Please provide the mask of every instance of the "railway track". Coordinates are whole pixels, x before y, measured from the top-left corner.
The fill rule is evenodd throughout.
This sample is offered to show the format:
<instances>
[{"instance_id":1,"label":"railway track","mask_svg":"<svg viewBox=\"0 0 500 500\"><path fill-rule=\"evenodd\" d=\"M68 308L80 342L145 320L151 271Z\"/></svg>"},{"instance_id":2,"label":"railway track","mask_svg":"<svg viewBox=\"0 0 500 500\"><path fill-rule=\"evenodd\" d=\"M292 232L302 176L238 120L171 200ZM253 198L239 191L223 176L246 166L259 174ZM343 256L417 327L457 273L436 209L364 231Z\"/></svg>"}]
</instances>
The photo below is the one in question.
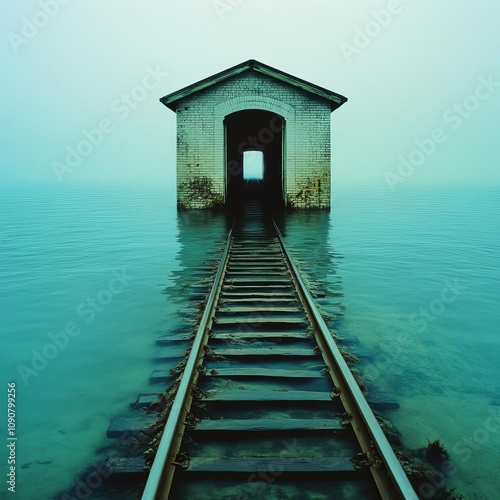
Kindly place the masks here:
<instances>
[{"instance_id":1,"label":"railway track","mask_svg":"<svg viewBox=\"0 0 500 500\"><path fill-rule=\"evenodd\" d=\"M249 198L242 217L235 223L229 235L205 309L143 493L143 499L218 499L287 498L418 499L367 402L327 328L284 245L278 228L256 198Z\"/></svg>"}]
</instances>

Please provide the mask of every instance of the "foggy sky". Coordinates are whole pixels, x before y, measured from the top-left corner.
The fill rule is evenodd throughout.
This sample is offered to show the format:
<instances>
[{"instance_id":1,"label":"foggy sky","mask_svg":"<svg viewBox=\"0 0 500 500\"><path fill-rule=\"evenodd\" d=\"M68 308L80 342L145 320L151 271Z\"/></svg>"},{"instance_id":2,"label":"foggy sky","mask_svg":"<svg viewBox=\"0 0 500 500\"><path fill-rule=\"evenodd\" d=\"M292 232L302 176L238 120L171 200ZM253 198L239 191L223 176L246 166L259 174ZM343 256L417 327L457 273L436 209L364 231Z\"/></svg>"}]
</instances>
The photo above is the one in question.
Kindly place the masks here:
<instances>
[{"instance_id":1,"label":"foggy sky","mask_svg":"<svg viewBox=\"0 0 500 500\"><path fill-rule=\"evenodd\" d=\"M0 19L2 82L0 152L0 182L69 185L120 183L171 185L175 182L175 114L157 101L160 97L238 63L252 58L349 97L348 102L332 114L332 149L333 183L367 183L390 189L423 184L500 184L499 152L500 70L499 3L492 0L398 0L381 1L311 0L126 0L43 0L8 3ZM83 139L92 147L79 159L67 158L69 150L75 150Z\"/></svg>"}]
</instances>

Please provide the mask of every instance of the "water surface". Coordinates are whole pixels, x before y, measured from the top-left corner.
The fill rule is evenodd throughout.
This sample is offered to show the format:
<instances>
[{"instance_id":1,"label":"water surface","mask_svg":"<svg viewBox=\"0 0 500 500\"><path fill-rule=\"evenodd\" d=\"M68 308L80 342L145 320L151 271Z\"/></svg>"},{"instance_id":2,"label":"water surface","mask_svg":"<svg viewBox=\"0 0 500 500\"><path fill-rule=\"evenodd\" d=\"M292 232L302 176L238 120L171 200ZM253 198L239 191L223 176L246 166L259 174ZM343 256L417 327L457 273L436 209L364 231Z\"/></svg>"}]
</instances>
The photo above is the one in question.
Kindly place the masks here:
<instances>
[{"instance_id":1,"label":"water surface","mask_svg":"<svg viewBox=\"0 0 500 500\"><path fill-rule=\"evenodd\" d=\"M152 391L148 380L155 363L155 337L160 333L183 332L188 328L182 319L188 295L197 291L183 286L190 272L195 279L197 263L212 258L223 240L226 222L222 216L177 214L172 188L75 188L61 187L3 189L0 199L0 298L3 321L0 337L2 384L15 380L18 388L18 497L25 499L58 498L57 494L71 487L87 467L107 455L105 432L112 418L125 412L138 393ZM388 415L402 433L405 445L416 448L438 438L446 445L455 466L450 481L468 498L495 498L500 488L496 467L500 460L500 352L499 319L500 193L492 189L411 188L394 192L338 187L334 189L332 212L293 213L284 220L285 237L311 282L322 281L324 308L335 314L334 324L341 337L359 340L360 370L371 391L393 394L402 406ZM57 349L48 347L69 326L70 333Z\"/></svg>"}]
</instances>

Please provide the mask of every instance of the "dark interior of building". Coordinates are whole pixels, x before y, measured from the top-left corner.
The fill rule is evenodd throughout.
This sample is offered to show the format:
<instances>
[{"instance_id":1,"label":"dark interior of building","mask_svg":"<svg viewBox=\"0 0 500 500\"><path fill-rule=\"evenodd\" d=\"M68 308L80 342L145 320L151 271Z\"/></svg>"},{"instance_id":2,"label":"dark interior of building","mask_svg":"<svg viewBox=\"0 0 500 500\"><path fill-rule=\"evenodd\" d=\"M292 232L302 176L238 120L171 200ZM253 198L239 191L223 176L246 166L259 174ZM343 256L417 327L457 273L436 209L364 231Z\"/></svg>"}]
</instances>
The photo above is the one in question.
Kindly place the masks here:
<instances>
[{"instance_id":1,"label":"dark interior of building","mask_svg":"<svg viewBox=\"0 0 500 500\"><path fill-rule=\"evenodd\" d=\"M226 140L226 206L230 209L238 208L244 198L247 181L244 174L244 152L249 151L261 151L263 155L263 164L262 175L259 182L265 203L273 207L284 207L283 180L283 135L284 121L283 117L270 112L259 110L243 110L227 116L225 120Z\"/></svg>"}]
</instances>

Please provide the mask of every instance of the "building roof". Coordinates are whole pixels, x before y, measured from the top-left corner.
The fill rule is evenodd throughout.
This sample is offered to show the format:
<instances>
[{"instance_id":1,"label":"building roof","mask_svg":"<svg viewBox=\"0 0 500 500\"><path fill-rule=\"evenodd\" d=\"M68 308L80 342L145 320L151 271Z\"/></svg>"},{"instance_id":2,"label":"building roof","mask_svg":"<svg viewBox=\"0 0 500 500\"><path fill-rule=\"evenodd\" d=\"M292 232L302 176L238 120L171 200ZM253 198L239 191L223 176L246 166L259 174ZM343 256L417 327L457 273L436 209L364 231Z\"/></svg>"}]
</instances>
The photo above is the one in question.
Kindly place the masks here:
<instances>
[{"instance_id":1,"label":"building roof","mask_svg":"<svg viewBox=\"0 0 500 500\"><path fill-rule=\"evenodd\" d=\"M330 102L332 112L348 100L346 97L324 88L259 62L253 59L244 62L208 77L163 97L159 100L167 107L175 111L179 100L194 94L246 71L254 71L266 75L290 85L320 97Z\"/></svg>"}]
</instances>

